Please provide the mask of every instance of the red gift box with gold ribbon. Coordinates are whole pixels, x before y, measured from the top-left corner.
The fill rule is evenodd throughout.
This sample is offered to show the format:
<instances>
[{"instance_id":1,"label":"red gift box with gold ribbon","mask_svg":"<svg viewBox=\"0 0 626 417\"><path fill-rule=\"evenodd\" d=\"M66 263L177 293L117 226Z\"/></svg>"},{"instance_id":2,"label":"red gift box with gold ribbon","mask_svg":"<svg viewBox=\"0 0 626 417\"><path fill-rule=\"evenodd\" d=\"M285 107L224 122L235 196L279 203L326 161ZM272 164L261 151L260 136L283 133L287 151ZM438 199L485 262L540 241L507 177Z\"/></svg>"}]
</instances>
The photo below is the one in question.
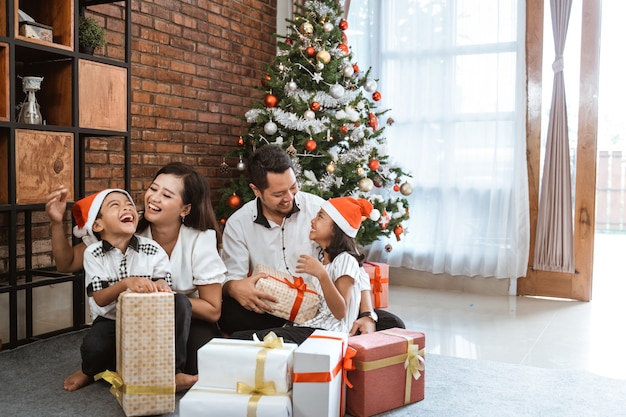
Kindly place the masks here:
<instances>
[{"instance_id":1,"label":"red gift box with gold ribbon","mask_svg":"<svg viewBox=\"0 0 626 417\"><path fill-rule=\"evenodd\" d=\"M385 330L356 336L349 337L349 346L356 350L356 354L353 359L355 369L348 372L347 378L353 384L353 388L347 390L346 412L355 417L366 417L370 416L423 400L425 392L425 377L424 364L425 334L420 332L397 328Z\"/></svg>"},{"instance_id":2,"label":"red gift box with gold ribbon","mask_svg":"<svg viewBox=\"0 0 626 417\"><path fill-rule=\"evenodd\" d=\"M388 308L389 281L389 265L387 264L375 262L364 262L363 267L370 277L372 304L374 308Z\"/></svg>"}]
</instances>

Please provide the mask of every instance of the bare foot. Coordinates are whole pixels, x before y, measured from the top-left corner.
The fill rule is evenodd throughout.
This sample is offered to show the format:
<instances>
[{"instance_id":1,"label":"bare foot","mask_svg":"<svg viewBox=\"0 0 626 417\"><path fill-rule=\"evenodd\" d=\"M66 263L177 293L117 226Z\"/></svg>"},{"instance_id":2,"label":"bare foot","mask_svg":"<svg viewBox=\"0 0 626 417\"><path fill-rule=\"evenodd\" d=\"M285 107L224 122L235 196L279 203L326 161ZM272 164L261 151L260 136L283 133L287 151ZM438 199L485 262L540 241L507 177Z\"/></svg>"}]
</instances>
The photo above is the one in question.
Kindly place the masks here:
<instances>
[{"instance_id":1,"label":"bare foot","mask_svg":"<svg viewBox=\"0 0 626 417\"><path fill-rule=\"evenodd\" d=\"M79 389L93 382L92 378L82 372L82 370L78 370L69 376L64 380L64 389L71 392Z\"/></svg>"},{"instance_id":2,"label":"bare foot","mask_svg":"<svg viewBox=\"0 0 626 417\"><path fill-rule=\"evenodd\" d=\"M198 375L191 375L180 372L175 375L176 389L176 393L190 388L196 383L198 379Z\"/></svg>"}]
</instances>

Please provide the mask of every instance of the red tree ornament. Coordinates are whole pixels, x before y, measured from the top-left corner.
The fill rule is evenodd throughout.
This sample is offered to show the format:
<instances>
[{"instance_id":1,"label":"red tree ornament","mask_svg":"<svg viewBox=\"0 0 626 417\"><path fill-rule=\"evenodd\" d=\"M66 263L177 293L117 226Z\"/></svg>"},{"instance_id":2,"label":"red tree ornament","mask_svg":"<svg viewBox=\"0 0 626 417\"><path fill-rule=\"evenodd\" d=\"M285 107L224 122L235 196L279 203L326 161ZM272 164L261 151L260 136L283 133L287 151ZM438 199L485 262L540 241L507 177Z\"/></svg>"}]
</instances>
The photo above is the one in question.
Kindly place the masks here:
<instances>
[{"instance_id":1,"label":"red tree ornament","mask_svg":"<svg viewBox=\"0 0 626 417\"><path fill-rule=\"evenodd\" d=\"M346 134L347 133L349 129L347 125L342 125L340 129L340 131L342 134Z\"/></svg>"},{"instance_id":2,"label":"red tree ornament","mask_svg":"<svg viewBox=\"0 0 626 417\"><path fill-rule=\"evenodd\" d=\"M380 166L380 164L378 160L374 158L369 161L368 165L371 170L374 171L378 170L378 169Z\"/></svg>"},{"instance_id":3,"label":"red tree ornament","mask_svg":"<svg viewBox=\"0 0 626 417\"><path fill-rule=\"evenodd\" d=\"M353 64L353 67L354 73L358 73L359 71L359 66L357 64Z\"/></svg>"},{"instance_id":4,"label":"red tree ornament","mask_svg":"<svg viewBox=\"0 0 626 417\"><path fill-rule=\"evenodd\" d=\"M268 107L272 108L275 107L278 103L278 99L275 95L271 94L269 94L265 96L264 100L264 104Z\"/></svg>"},{"instance_id":5,"label":"red tree ornament","mask_svg":"<svg viewBox=\"0 0 626 417\"><path fill-rule=\"evenodd\" d=\"M311 110L316 111L320 110L321 106L319 102L315 101L311 103L310 108Z\"/></svg>"},{"instance_id":6,"label":"red tree ornament","mask_svg":"<svg viewBox=\"0 0 626 417\"><path fill-rule=\"evenodd\" d=\"M341 43L336 47L345 53L347 54L351 51L349 51L349 48L346 43Z\"/></svg>"},{"instance_id":7,"label":"red tree ornament","mask_svg":"<svg viewBox=\"0 0 626 417\"><path fill-rule=\"evenodd\" d=\"M396 237L397 241L400 241L401 239L401 235L403 234L404 230L402 225L400 224L394 228L394 231L393 231Z\"/></svg>"},{"instance_id":8,"label":"red tree ornament","mask_svg":"<svg viewBox=\"0 0 626 417\"><path fill-rule=\"evenodd\" d=\"M314 47L312 46L310 46L306 48L306 52L308 56L308 57L312 57L316 55L316 52Z\"/></svg>"},{"instance_id":9,"label":"red tree ornament","mask_svg":"<svg viewBox=\"0 0 626 417\"><path fill-rule=\"evenodd\" d=\"M236 209L240 207L242 201L240 197L234 193L228 198L227 202L228 206L233 209Z\"/></svg>"},{"instance_id":10,"label":"red tree ornament","mask_svg":"<svg viewBox=\"0 0 626 417\"><path fill-rule=\"evenodd\" d=\"M346 20L342 19L339 23L339 25L338 25L341 30L344 31L348 29L348 22Z\"/></svg>"},{"instance_id":11,"label":"red tree ornament","mask_svg":"<svg viewBox=\"0 0 626 417\"><path fill-rule=\"evenodd\" d=\"M370 112L368 116L369 120L369 125L374 131L378 130L379 125L379 121L377 117L374 113Z\"/></svg>"},{"instance_id":12,"label":"red tree ornament","mask_svg":"<svg viewBox=\"0 0 626 417\"><path fill-rule=\"evenodd\" d=\"M372 95L372 99L375 101L380 101L382 97L380 92L379 91L375 91Z\"/></svg>"},{"instance_id":13,"label":"red tree ornament","mask_svg":"<svg viewBox=\"0 0 626 417\"><path fill-rule=\"evenodd\" d=\"M240 146L244 146L245 143L243 138L244 137L240 136L239 137L237 140L237 145Z\"/></svg>"},{"instance_id":14,"label":"red tree ornament","mask_svg":"<svg viewBox=\"0 0 626 417\"><path fill-rule=\"evenodd\" d=\"M396 193L397 192L400 190L400 186L398 184L394 184L393 189Z\"/></svg>"},{"instance_id":15,"label":"red tree ornament","mask_svg":"<svg viewBox=\"0 0 626 417\"><path fill-rule=\"evenodd\" d=\"M317 146L316 142L311 138L309 138L305 143L305 149L310 152L311 152L315 150Z\"/></svg>"}]
</instances>

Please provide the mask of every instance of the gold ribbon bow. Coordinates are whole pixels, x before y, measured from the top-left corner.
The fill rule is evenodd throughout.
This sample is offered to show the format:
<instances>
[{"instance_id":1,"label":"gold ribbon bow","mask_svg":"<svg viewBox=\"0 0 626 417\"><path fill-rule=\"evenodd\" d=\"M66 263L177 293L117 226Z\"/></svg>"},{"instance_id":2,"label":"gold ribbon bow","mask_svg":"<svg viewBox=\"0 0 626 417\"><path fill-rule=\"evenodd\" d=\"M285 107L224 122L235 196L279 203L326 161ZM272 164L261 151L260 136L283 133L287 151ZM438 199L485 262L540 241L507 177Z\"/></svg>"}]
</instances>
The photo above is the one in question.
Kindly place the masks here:
<instances>
[{"instance_id":1,"label":"gold ribbon bow","mask_svg":"<svg viewBox=\"0 0 626 417\"><path fill-rule=\"evenodd\" d=\"M407 357L404 364L405 369L410 372L416 381L421 375L420 371L424 371L424 350L422 349L420 350L418 345L409 344L407 353Z\"/></svg>"},{"instance_id":2,"label":"gold ribbon bow","mask_svg":"<svg viewBox=\"0 0 626 417\"><path fill-rule=\"evenodd\" d=\"M418 345L413 345L413 337L407 335L396 333L391 330L382 330L381 333L383 333L398 337L404 338L407 342L407 352L404 362L404 366L406 370L405 391L405 404L410 403L411 385L411 377L417 380L421 375L420 370L424 370L423 362L424 350L420 350Z\"/></svg>"},{"instance_id":3,"label":"gold ribbon bow","mask_svg":"<svg viewBox=\"0 0 626 417\"><path fill-rule=\"evenodd\" d=\"M253 387L243 382L237 382L237 393L243 394L262 395L276 395L276 390L274 381L270 381L268 382L264 382L259 386Z\"/></svg>"},{"instance_id":4,"label":"gold ribbon bow","mask_svg":"<svg viewBox=\"0 0 626 417\"><path fill-rule=\"evenodd\" d=\"M284 348L284 341L282 337L278 337L273 331L268 332L261 342L258 337L256 333L253 334L253 340L258 343L261 343L264 347L272 349L275 348Z\"/></svg>"},{"instance_id":5,"label":"gold ribbon bow","mask_svg":"<svg viewBox=\"0 0 626 417\"><path fill-rule=\"evenodd\" d=\"M121 377L117 372L106 370L106 371L99 373L94 376L94 380L96 381L100 379L103 379L111 384L110 392L117 398L119 399L121 395L124 385L123 379Z\"/></svg>"},{"instance_id":6,"label":"gold ribbon bow","mask_svg":"<svg viewBox=\"0 0 626 417\"><path fill-rule=\"evenodd\" d=\"M145 386L135 385L126 385L120 375L116 372L106 370L94 376L94 380L103 379L111 384L110 392L117 398L119 399L122 393L128 394L149 395L160 395L175 394L176 390L175 385L169 386L163 386L149 385Z\"/></svg>"}]
</instances>

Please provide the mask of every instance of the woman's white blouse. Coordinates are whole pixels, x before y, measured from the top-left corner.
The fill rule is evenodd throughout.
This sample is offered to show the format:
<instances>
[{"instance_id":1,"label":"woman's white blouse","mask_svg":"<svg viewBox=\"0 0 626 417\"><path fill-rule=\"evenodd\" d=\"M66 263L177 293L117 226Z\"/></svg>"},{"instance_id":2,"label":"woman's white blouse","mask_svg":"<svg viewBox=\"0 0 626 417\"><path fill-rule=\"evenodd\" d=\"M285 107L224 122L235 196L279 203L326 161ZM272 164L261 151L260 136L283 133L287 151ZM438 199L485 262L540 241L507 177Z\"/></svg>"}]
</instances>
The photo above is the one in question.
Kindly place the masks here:
<instances>
[{"instance_id":1,"label":"woman's white blouse","mask_svg":"<svg viewBox=\"0 0 626 417\"><path fill-rule=\"evenodd\" d=\"M196 286L219 283L224 284L226 268L218 252L216 232L212 230L200 231L181 224L177 241L170 256L170 261L172 274L173 290L197 298ZM140 235L152 238L150 226L148 226Z\"/></svg>"}]
</instances>

